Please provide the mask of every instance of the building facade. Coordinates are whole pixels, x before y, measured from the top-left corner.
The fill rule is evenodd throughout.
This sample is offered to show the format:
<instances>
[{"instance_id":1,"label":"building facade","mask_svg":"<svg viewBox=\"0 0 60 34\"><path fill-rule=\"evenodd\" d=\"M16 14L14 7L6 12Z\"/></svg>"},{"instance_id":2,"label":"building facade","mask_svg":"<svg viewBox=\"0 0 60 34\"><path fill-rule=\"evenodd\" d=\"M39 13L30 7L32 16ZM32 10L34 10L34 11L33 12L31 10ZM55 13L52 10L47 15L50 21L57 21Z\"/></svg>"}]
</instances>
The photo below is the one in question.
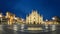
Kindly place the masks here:
<instances>
[{"instance_id":1,"label":"building facade","mask_svg":"<svg viewBox=\"0 0 60 34\"><path fill-rule=\"evenodd\" d=\"M9 25L13 25L14 23L25 24L40 24L38 25L43 24L59 24L60 22L59 18L57 17L52 18L52 20L49 20L43 21L43 16L39 14L37 10L32 10L32 14L31 12L30 14L26 16L26 20L15 16L16 15L9 12L6 12L6 16L3 16L1 12L0 15L0 23L4 23Z\"/></svg>"},{"instance_id":2,"label":"building facade","mask_svg":"<svg viewBox=\"0 0 60 34\"><path fill-rule=\"evenodd\" d=\"M12 25L14 23L14 19L15 15L9 12L6 12L6 18L10 19L8 21L8 25Z\"/></svg>"},{"instance_id":3,"label":"building facade","mask_svg":"<svg viewBox=\"0 0 60 34\"><path fill-rule=\"evenodd\" d=\"M31 14L28 15L30 16L26 16L26 24L42 24L43 22L43 15L42 17L39 13L38 15L38 12L34 10L33 9Z\"/></svg>"}]
</instances>

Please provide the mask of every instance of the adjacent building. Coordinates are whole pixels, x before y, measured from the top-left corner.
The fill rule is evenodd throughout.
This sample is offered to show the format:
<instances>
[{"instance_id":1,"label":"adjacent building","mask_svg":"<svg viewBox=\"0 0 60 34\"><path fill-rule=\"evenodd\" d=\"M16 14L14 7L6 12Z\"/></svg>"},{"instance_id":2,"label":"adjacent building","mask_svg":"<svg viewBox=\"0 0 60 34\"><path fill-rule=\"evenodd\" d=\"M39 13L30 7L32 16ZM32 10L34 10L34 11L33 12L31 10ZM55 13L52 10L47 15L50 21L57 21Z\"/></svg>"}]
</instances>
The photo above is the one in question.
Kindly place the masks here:
<instances>
[{"instance_id":1,"label":"adjacent building","mask_svg":"<svg viewBox=\"0 0 60 34\"><path fill-rule=\"evenodd\" d=\"M6 12L6 16L5 17L9 19L8 22L9 26L10 25L14 23L14 19L15 15L9 12Z\"/></svg>"}]
</instances>

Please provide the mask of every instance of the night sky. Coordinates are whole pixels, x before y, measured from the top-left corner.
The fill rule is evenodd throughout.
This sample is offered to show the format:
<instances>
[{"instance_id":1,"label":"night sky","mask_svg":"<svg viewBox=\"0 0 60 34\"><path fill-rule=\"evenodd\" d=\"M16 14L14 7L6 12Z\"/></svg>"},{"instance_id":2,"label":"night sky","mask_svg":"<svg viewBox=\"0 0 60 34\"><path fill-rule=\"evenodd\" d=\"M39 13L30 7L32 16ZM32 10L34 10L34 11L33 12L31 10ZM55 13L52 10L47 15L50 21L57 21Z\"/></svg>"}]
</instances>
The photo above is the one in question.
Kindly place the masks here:
<instances>
[{"instance_id":1,"label":"night sky","mask_svg":"<svg viewBox=\"0 0 60 34\"><path fill-rule=\"evenodd\" d=\"M32 12L32 10L37 10L39 14L40 13L42 16L43 14L44 19L50 19L54 16L59 16L60 18L60 0L0 0L0 12L4 13L4 14L8 11L14 14L17 14L15 15L22 18L26 18L26 15Z\"/></svg>"}]
</instances>

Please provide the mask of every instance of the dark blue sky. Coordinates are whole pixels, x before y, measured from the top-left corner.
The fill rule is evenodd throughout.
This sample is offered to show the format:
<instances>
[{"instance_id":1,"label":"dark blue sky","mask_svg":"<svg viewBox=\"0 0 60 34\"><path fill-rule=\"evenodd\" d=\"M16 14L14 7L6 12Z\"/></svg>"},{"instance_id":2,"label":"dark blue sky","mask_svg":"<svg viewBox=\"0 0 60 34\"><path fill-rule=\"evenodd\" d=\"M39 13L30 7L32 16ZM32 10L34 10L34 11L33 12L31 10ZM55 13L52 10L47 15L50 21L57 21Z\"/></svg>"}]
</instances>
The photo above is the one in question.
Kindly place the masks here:
<instances>
[{"instance_id":1,"label":"dark blue sky","mask_svg":"<svg viewBox=\"0 0 60 34\"><path fill-rule=\"evenodd\" d=\"M16 16L23 18L25 18L27 14L32 13L30 12L34 9L38 10L39 13L43 15L44 19L51 19L51 17L56 16L60 16L60 0L0 0L0 10L1 12L6 13L6 11L9 11L15 14L16 14Z\"/></svg>"}]
</instances>

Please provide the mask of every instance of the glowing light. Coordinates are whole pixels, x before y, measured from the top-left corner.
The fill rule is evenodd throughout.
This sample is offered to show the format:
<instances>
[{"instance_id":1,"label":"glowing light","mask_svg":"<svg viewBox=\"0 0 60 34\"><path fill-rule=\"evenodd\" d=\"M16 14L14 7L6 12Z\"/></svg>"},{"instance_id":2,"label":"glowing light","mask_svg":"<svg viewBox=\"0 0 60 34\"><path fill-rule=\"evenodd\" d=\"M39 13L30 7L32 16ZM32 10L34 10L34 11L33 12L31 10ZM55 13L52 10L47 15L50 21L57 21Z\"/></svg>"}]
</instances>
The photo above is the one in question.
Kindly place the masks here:
<instances>
[{"instance_id":1,"label":"glowing light","mask_svg":"<svg viewBox=\"0 0 60 34\"><path fill-rule=\"evenodd\" d=\"M24 19L21 20L24 21Z\"/></svg>"},{"instance_id":2,"label":"glowing light","mask_svg":"<svg viewBox=\"0 0 60 34\"><path fill-rule=\"evenodd\" d=\"M14 19L17 19L15 16Z\"/></svg>"},{"instance_id":3,"label":"glowing light","mask_svg":"<svg viewBox=\"0 0 60 34\"><path fill-rule=\"evenodd\" d=\"M24 24L22 24L21 27L21 29L24 29Z\"/></svg>"},{"instance_id":4,"label":"glowing light","mask_svg":"<svg viewBox=\"0 0 60 34\"><path fill-rule=\"evenodd\" d=\"M44 30L40 27L38 28L30 27L26 30Z\"/></svg>"},{"instance_id":5,"label":"glowing light","mask_svg":"<svg viewBox=\"0 0 60 34\"><path fill-rule=\"evenodd\" d=\"M13 28L16 32L17 30L17 25L14 25Z\"/></svg>"},{"instance_id":6,"label":"glowing light","mask_svg":"<svg viewBox=\"0 0 60 34\"><path fill-rule=\"evenodd\" d=\"M0 16L1 17L2 17L1 13Z\"/></svg>"},{"instance_id":7,"label":"glowing light","mask_svg":"<svg viewBox=\"0 0 60 34\"><path fill-rule=\"evenodd\" d=\"M48 21L48 19L45 20Z\"/></svg>"},{"instance_id":8,"label":"glowing light","mask_svg":"<svg viewBox=\"0 0 60 34\"><path fill-rule=\"evenodd\" d=\"M48 25L45 25L45 28L48 29Z\"/></svg>"},{"instance_id":9,"label":"glowing light","mask_svg":"<svg viewBox=\"0 0 60 34\"><path fill-rule=\"evenodd\" d=\"M55 20L54 16L52 19L53 20Z\"/></svg>"},{"instance_id":10,"label":"glowing light","mask_svg":"<svg viewBox=\"0 0 60 34\"><path fill-rule=\"evenodd\" d=\"M56 30L56 29L55 25L52 25L52 31Z\"/></svg>"}]
</instances>

